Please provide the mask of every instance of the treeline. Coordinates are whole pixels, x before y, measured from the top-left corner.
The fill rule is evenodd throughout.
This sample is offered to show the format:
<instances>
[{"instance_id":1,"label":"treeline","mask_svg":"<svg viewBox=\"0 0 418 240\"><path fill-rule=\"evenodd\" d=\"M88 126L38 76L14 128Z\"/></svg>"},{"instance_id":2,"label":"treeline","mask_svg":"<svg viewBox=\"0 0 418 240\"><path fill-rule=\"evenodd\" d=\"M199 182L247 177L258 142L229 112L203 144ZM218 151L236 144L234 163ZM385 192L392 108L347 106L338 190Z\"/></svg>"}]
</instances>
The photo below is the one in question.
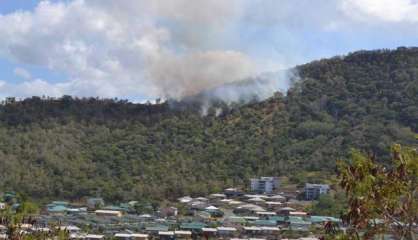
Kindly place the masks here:
<instances>
[{"instance_id":1,"label":"treeline","mask_svg":"<svg viewBox=\"0 0 418 240\"><path fill-rule=\"evenodd\" d=\"M178 102L164 102L157 104L134 104L127 101L89 98L79 99L67 96L57 99L30 98L22 101L9 100L0 106L0 190L15 190L37 198L56 198L75 199L85 196L101 196L113 201L143 198L173 198L186 194L202 194L218 191L227 186L244 185L249 177L261 175L294 175L306 171L320 171L325 180L334 171L336 159L347 158L350 148L357 148L381 157L389 156L389 146L395 142L412 146L417 145L418 119L418 50L414 48L401 48L394 50L364 51L330 59L321 60L297 67L300 77L286 95L278 94L268 100L232 107L218 102L219 109L210 109L208 116L201 116L199 106Z\"/></svg>"}]
</instances>

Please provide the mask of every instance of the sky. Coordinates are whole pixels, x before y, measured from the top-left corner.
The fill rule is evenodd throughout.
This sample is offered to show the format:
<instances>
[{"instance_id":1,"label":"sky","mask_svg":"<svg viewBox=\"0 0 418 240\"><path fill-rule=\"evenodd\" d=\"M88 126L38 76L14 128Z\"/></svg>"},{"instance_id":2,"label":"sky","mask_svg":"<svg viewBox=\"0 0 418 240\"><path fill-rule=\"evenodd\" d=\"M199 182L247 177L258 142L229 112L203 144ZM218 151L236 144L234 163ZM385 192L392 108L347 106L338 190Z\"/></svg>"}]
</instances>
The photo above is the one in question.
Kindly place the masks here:
<instances>
[{"instance_id":1,"label":"sky","mask_svg":"<svg viewBox=\"0 0 418 240\"><path fill-rule=\"evenodd\" d=\"M340 55L359 50L368 50L418 45L418 0L208 0L56 0L52 1L26 0L0 0L0 98L11 96L19 97L42 96L58 97L65 95L84 97L122 98L137 101L159 98L180 98L224 85L259 76L267 72L275 72L314 60ZM278 78L277 82L267 84L263 87L282 89L288 88L288 83L282 78Z\"/></svg>"}]
</instances>

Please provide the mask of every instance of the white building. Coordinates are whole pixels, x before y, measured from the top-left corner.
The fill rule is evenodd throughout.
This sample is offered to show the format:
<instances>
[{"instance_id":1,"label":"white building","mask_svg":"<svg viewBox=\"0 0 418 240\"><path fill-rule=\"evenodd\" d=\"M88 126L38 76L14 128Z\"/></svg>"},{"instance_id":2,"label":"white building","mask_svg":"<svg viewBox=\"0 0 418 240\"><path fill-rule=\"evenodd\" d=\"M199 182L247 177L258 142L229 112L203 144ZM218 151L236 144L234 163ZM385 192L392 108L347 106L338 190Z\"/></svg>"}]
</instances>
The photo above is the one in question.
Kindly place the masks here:
<instances>
[{"instance_id":1,"label":"white building","mask_svg":"<svg viewBox=\"0 0 418 240\"><path fill-rule=\"evenodd\" d=\"M304 190L305 192L305 199L308 200L314 200L318 199L320 195L329 193L330 187L330 186L326 184L314 184L306 183L305 186Z\"/></svg>"},{"instance_id":2,"label":"white building","mask_svg":"<svg viewBox=\"0 0 418 240\"><path fill-rule=\"evenodd\" d=\"M262 177L260 178L254 178L250 180L251 182L251 186L250 184L251 190L251 191L259 193L265 193L269 194L276 190L279 186L279 181L277 177Z\"/></svg>"}]
</instances>

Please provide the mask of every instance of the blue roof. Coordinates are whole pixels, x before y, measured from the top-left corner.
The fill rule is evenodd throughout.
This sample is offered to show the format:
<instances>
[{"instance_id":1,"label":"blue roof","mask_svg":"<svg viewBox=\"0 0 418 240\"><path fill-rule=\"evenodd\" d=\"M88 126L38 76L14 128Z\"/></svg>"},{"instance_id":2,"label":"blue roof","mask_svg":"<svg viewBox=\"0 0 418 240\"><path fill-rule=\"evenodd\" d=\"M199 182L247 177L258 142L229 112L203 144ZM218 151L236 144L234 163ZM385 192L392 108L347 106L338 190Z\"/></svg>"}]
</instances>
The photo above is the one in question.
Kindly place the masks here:
<instances>
[{"instance_id":1,"label":"blue roof","mask_svg":"<svg viewBox=\"0 0 418 240\"><path fill-rule=\"evenodd\" d=\"M168 231L169 227L165 225L153 225L155 226L150 226L146 227L146 231Z\"/></svg>"},{"instance_id":2,"label":"blue roof","mask_svg":"<svg viewBox=\"0 0 418 240\"><path fill-rule=\"evenodd\" d=\"M340 219L328 216L312 216L311 215L310 220L312 223L316 223L329 222L327 221L334 222L341 222L342 220Z\"/></svg>"},{"instance_id":3,"label":"blue roof","mask_svg":"<svg viewBox=\"0 0 418 240\"><path fill-rule=\"evenodd\" d=\"M64 212L68 210L67 207L60 205L56 205L54 206L49 206L47 210L47 211L52 212Z\"/></svg>"},{"instance_id":4,"label":"blue roof","mask_svg":"<svg viewBox=\"0 0 418 240\"><path fill-rule=\"evenodd\" d=\"M285 217L283 216L269 216L268 219L274 221L281 221L281 222L285 221Z\"/></svg>"},{"instance_id":5,"label":"blue roof","mask_svg":"<svg viewBox=\"0 0 418 240\"><path fill-rule=\"evenodd\" d=\"M308 221L306 221L301 217L290 216L286 222L290 223L291 224L298 224L307 225L312 223Z\"/></svg>"},{"instance_id":6,"label":"blue roof","mask_svg":"<svg viewBox=\"0 0 418 240\"><path fill-rule=\"evenodd\" d=\"M254 223L254 225L261 226L275 226L277 225L277 221L275 220L256 220Z\"/></svg>"}]
</instances>

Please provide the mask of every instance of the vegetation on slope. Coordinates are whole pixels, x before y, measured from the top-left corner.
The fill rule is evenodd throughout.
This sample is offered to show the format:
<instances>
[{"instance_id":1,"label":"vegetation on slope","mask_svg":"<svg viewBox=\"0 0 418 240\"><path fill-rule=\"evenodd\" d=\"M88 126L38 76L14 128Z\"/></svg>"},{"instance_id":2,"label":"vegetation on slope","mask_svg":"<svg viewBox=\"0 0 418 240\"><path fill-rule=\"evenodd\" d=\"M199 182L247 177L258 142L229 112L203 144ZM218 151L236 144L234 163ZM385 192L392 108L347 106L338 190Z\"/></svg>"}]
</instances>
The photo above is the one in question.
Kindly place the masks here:
<instances>
[{"instance_id":1,"label":"vegetation on slope","mask_svg":"<svg viewBox=\"0 0 418 240\"><path fill-rule=\"evenodd\" d=\"M0 189L20 191L36 198L65 198L74 199L84 196L102 196L112 201L145 198L172 198L185 194L203 194L220 190L226 186L244 184L249 177L260 175L291 175L303 171L322 171L324 179L335 170L335 160L347 158L352 147L372 153L384 161L388 160L389 146L394 142L412 146L417 145L418 119L418 48L400 48L393 51L386 50L357 52L347 56L318 61L297 67L301 79L295 83L285 96L279 93L267 100L233 107L218 102L223 111L218 117L213 108L208 115L202 118L198 108L180 103L148 104L134 104L121 100L77 99L68 96L58 99L31 98L23 101L9 101L0 107Z\"/></svg>"}]
</instances>

